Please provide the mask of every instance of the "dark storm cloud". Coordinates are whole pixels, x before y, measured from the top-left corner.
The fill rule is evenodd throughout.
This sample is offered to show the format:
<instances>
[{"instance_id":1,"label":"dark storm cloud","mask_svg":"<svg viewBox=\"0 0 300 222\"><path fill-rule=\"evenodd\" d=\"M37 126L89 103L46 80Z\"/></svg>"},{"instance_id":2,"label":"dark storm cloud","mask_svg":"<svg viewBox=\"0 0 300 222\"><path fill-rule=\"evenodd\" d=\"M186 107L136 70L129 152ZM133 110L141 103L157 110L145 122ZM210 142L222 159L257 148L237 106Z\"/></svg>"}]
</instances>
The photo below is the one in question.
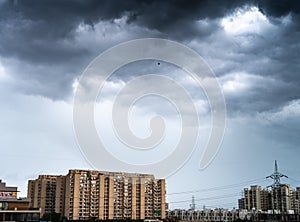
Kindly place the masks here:
<instances>
[{"instance_id":1,"label":"dark storm cloud","mask_svg":"<svg viewBox=\"0 0 300 222\"><path fill-rule=\"evenodd\" d=\"M73 58L86 52L71 45L64 45L63 42L66 39L72 39L75 30L80 23L90 24L91 26L100 20L107 20L120 17L126 8L119 4L119 9L112 4L105 1L16 1L8 1L2 5L0 11L1 15L0 20L2 29L1 38L1 43L0 52L5 55L12 56L23 56L22 59L31 60L38 63L42 62L51 63L59 62L63 58L67 56Z\"/></svg>"},{"instance_id":2,"label":"dark storm cloud","mask_svg":"<svg viewBox=\"0 0 300 222\"><path fill-rule=\"evenodd\" d=\"M192 40L205 41L220 28L217 20L233 12L238 8L248 5L255 5L268 16L279 17L292 12L295 17L299 10L299 5L298 1L241 1L211 1L207 0L201 1L194 0L188 1L153 1L149 0L141 1L95 1L91 0L83 1L64 1L52 0L34 1L30 0L24 1L14 1L3 1L0 5L0 57L10 59L8 68L18 81L17 86L22 92L37 94L56 99L63 99L66 95L71 93L71 84L74 78L78 77L88 63L103 50L116 43L126 40L126 37L109 42L98 43L96 51L93 44L86 46L76 40L76 30L80 24L88 25L92 33L98 23L104 21L116 26L115 19L126 18L127 26L135 26L151 30L146 33L141 32L130 37L134 38L145 37L162 37L187 42ZM256 47L245 49L241 47L235 52L242 56L235 61L237 65L231 66L226 64L227 70L220 71L219 76L233 71L242 65L248 70L259 75L273 75L285 80L299 82L295 77L294 73L299 69L297 65L289 66L291 59L297 60L299 56L296 51L297 44L294 32L298 24L294 20L294 26L289 26L281 36L273 38L268 41L252 40ZM263 67L259 66L252 66L247 62L250 58L257 59L267 56L278 63ZM277 54L272 51L276 45ZM267 47L263 44L269 43ZM198 23L200 19L203 23Z\"/></svg>"},{"instance_id":3,"label":"dark storm cloud","mask_svg":"<svg viewBox=\"0 0 300 222\"><path fill-rule=\"evenodd\" d=\"M214 1L164 1L89 1L52 1L48 0L40 1L6 1L1 5L0 12L1 35L0 54L10 56L22 56L22 59L29 60L36 62L59 62L61 58L67 56L71 59L79 55L87 52L74 46L66 46L62 43L64 39L72 39L75 30L81 22L92 26L101 20L112 21L125 15L128 17L128 23L134 23L151 29L158 30L162 35L173 39L177 37L181 39L188 38L192 36L211 34L215 29L212 24L199 30L195 29L195 22L200 19L207 18L216 18L221 17L231 12L236 8L245 5L245 2L239 1L225 1L221 4Z\"/></svg>"},{"instance_id":4,"label":"dark storm cloud","mask_svg":"<svg viewBox=\"0 0 300 222\"><path fill-rule=\"evenodd\" d=\"M289 13L293 13L298 14L300 11L300 2L296 0L283 1L263 0L262 1L258 1L258 6L261 11L265 14L269 16L280 17L288 14Z\"/></svg>"},{"instance_id":5,"label":"dark storm cloud","mask_svg":"<svg viewBox=\"0 0 300 222\"><path fill-rule=\"evenodd\" d=\"M135 23L141 26L160 31L162 35L166 34L173 38L172 33L176 35L181 32L180 36L188 37L197 35L194 23L200 19L213 19L222 17L232 12L237 8L246 5L258 5L261 10L268 15L277 16L281 16L291 12L298 13L300 5L297 1L222 1L222 4L216 1L203 0L201 1L194 0L186 1L182 0L178 1L129 1L118 1L114 0L108 1L97 1L93 0L81 1L71 1L67 0L63 1L53 0L34 1L30 0L24 1L16 1L4 1L1 6L0 11L1 15L2 39L6 41L1 41L1 53L22 54L26 54L29 59L32 52L26 51L25 47L20 47L20 44L28 45L32 47L36 46L37 50L41 50L41 54L47 53L47 60L50 56L50 62L55 60L55 56L51 57L52 54L63 55L76 55L76 52L81 53L81 50L68 49L61 47L57 48L57 53L53 52L52 44L57 44L57 41L67 38L72 38L74 31L81 22L92 26L101 20L113 21L111 20L127 15L128 19L128 23ZM211 33L214 28L208 28L203 31ZM37 62L42 57L37 57ZM42 46L46 44L49 46Z\"/></svg>"}]
</instances>

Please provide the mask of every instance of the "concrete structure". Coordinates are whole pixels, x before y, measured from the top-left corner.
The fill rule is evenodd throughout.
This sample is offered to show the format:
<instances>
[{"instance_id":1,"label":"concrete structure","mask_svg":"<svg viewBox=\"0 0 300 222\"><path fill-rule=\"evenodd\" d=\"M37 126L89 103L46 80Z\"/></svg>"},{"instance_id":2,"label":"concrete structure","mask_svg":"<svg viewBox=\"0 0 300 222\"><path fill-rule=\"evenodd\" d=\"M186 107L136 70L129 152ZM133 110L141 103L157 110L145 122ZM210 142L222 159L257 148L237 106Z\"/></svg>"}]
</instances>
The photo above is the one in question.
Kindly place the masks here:
<instances>
[{"instance_id":1,"label":"concrete structure","mask_svg":"<svg viewBox=\"0 0 300 222\"><path fill-rule=\"evenodd\" d=\"M277 187L273 187L271 191L272 201L272 207L271 209L279 210L281 212L287 212L292 209L291 206L291 196L292 190L289 184L281 184L281 185Z\"/></svg>"},{"instance_id":2,"label":"concrete structure","mask_svg":"<svg viewBox=\"0 0 300 222\"><path fill-rule=\"evenodd\" d=\"M270 209L271 209L272 204L271 199L272 201L271 194L268 189L265 188L261 190L260 195L261 209L258 210L266 211Z\"/></svg>"},{"instance_id":3,"label":"concrete structure","mask_svg":"<svg viewBox=\"0 0 300 222\"><path fill-rule=\"evenodd\" d=\"M35 180L28 180L28 191L27 195L31 200L30 207L35 208L41 208L41 215L44 215L46 213L54 213L52 212L62 213L64 210L65 188L65 184L66 176L59 175L41 175Z\"/></svg>"},{"instance_id":4,"label":"concrete structure","mask_svg":"<svg viewBox=\"0 0 300 222\"><path fill-rule=\"evenodd\" d=\"M191 210L178 209L172 210L167 210L167 219L170 221L175 221L186 222L190 221L201 222L217 222L221 221L226 222L231 222L240 220L245 221L268 221L272 222L277 221L291 221L300 222L300 214L289 213L283 214L279 212L273 211L264 212L257 210L253 210L249 211L244 209L238 209L240 210L232 209L233 210L216 208L216 209Z\"/></svg>"},{"instance_id":5,"label":"concrete structure","mask_svg":"<svg viewBox=\"0 0 300 222\"><path fill-rule=\"evenodd\" d=\"M166 203L165 200L165 179L155 179L153 175L145 174L135 174L116 172L111 172L88 170L70 170L66 176L61 176L41 175L35 180L28 181L28 195L31 199L31 206L36 207L40 207L42 211L42 215L47 212L55 212L60 214L70 220L85 220L93 218L100 219L144 219L165 218Z\"/></svg>"},{"instance_id":6,"label":"concrete structure","mask_svg":"<svg viewBox=\"0 0 300 222\"><path fill-rule=\"evenodd\" d=\"M291 205L292 211L293 209L296 214L300 214L300 187L297 187L296 189L292 191L291 198Z\"/></svg>"},{"instance_id":7,"label":"concrete structure","mask_svg":"<svg viewBox=\"0 0 300 222\"><path fill-rule=\"evenodd\" d=\"M0 180L0 198L3 199L13 198L17 198L17 187L9 187L5 185L7 184L1 181L3 180Z\"/></svg>"},{"instance_id":8,"label":"concrete structure","mask_svg":"<svg viewBox=\"0 0 300 222\"><path fill-rule=\"evenodd\" d=\"M239 209L245 209L249 211L253 210L257 210L265 212L269 210L278 212L285 213L293 211L295 213L300 213L300 189L299 187L293 190L289 184L280 184L279 186L273 187L269 190L265 188L266 189L261 189L261 187L257 185L251 186L250 189L246 188L244 190L244 198L239 199Z\"/></svg>"},{"instance_id":9,"label":"concrete structure","mask_svg":"<svg viewBox=\"0 0 300 222\"><path fill-rule=\"evenodd\" d=\"M245 209L245 198L241 198L239 199L238 200L238 209Z\"/></svg>"},{"instance_id":10,"label":"concrete structure","mask_svg":"<svg viewBox=\"0 0 300 222\"><path fill-rule=\"evenodd\" d=\"M251 186L250 189L246 188L244 190L244 205L245 209L249 210L256 209L260 210L261 208L261 187L257 185L253 185L255 186Z\"/></svg>"},{"instance_id":11,"label":"concrete structure","mask_svg":"<svg viewBox=\"0 0 300 222\"><path fill-rule=\"evenodd\" d=\"M239 212L238 210L218 209L208 209L198 210L194 210L174 209L176 210L171 210L167 211L167 218L172 221L174 219L181 221L222 221L226 222L237 221L235 220L239 218Z\"/></svg>"},{"instance_id":12,"label":"concrete structure","mask_svg":"<svg viewBox=\"0 0 300 222\"><path fill-rule=\"evenodd\" d=\"M39 221L40 217L40 210L38 209L31 209L30 206L30 200L26 198L17 198L17 187L7 187L0 179L0 190L1 194L0 199L0 221Z\"/></svg>"}]
</instances>

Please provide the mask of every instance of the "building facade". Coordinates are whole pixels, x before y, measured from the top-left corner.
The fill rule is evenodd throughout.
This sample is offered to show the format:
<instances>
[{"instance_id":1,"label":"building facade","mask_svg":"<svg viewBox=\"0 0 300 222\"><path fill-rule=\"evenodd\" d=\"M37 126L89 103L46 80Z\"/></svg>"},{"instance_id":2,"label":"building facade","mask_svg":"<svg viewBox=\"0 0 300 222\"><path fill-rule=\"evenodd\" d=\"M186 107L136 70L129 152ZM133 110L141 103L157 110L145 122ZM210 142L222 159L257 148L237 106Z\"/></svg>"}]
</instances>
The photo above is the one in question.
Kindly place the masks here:
<instances>
[{"instance_id":1,"label":"building facade","mask_svg":"<svg viewBox=\"0 0 300 222\"><path fill-rule=\"evenodd\" d=\"M261 209L261 187L257 185L253 185L255 186L251 186L250 189L246 188L244 190L244 205L245 209L249 210L256 209Z\"/></svg>"},{"instance_id":2,"label":"building facade","mask_svg":"<svg viewBox=\"0 0 300 222\"><path fill-rule=\"evenodd\" d=\"M230 209L232 210L227 209L217 208L215 209L192 210L176 209L167 211L167 219L170 221L176 221L187 222L191 221L200 222L217 222L221 221L223 222L246 221L287 221L291 221L300 222L300 214L289 213L283 214L279 212L264 212L257 210L251 210L249 211L245 209Z\"/></svg>"},{"instance_id":3,"label":"building facade","mask_svg":"<svg viewBox=\"0 0 300 222\"><path fill-rule=\"evenodd\" d=\"M296 189L292 191L291 200L291 207L295 212L296 214L300 214L300 187L297 187Z\"/></svg>"},{"instance_id":4,"label":"building facade","mask_svg":"<svg viewBox=\"0 0 300 222\"><path fill-rule=\"evenodd\" d=\"M38 222L40 218L40 210L38 209L34 209L30 208L30 200L26 198L18 198L17 195L17 187L9 187L4 183L0 180L0 194L1 192L0 199L0 221L25 221Z\"/></svg>"},{"instance_id":5,"label":"building facade","mask_svg":"<svg viewBox=\"0 0 300 222\"><path fill-rule=\"evenodd\" d=\"M261 202L261 209L262 211L266 211L270 209L271 209L272 203L272 198L271 194L268 189L265 188L261 190L261 195L260 193L261 200L260 198Z\"/></svg>"},{"instance_id":6,"label":"building facade","mask_svg":"<svg viewBox=\"0 0 300 222\"><path fill-rule=\"evenodd\" d=\"M277 187L273 187L271 191L272 201L272 207L271 209L279 210L281 212L286 212L292 209L291 202L291 196L292 190L289 184L281 184L281 185Z\"/></svg>"},{"instance_id":7,"label":"building facade","mask_svg":"<svg viewBox=\"0 0 300 222\"><path fill-rule=\"evenodd\" d=\"M244 197L238 200L239 202L239 209L254 210L258 210L266 212L267 211L276 211L284 213L292 211L298 215L300 212L300 189L298 186L294 191L289 184L280 184L279 186L273 187L270 189L261 189L261 187L256 185L249 188L244 188Z\"/></svg>"},{"instance_id":8,"label":"building facade","mask_svg":"<svg viewBox=\"0 0 300 222\"><path fill-rule=\"evenodd\" d=\"M168 210L167 213L167 218L171 221L175 220L184 221L198 221L198 222L202 221L206 221L210 222L215 221L232 222L237 220L239 218L239 211L234 209L233 210L223 209L219 208L221 209L213 209L193 210L188 210L180 209Z\"/></svg>"},{"instance_id":9,"label":"building facade","mask_svg":"<svg viewBox=\"0 0 300 222\"><path fill-rule=\"evenodd\" d=\"M2 199L17 198L17 187L14 187L6 186L6 183L2 182L2 180L0 180L0 198Z\"/></svg>"},{"instance_id":10,"label":"building facade","mask_svg":"<svg viewBox=\"0 0 300 222\"><path fill-rule=\"evenodd\" d=\"M65 189L65 184L66 176L58 175L41 175L35 180L28 180L28 190L27 195L30 200L30 207L35 208L41 208L41 215L44 215L46 213L54 213L52 212L61 213L64 211Z\"/></svg>"},{"instance_id":11,"label":"building facade","mask_svg":"<svg viewBox=\"0 0 300 222\"><path fill-rule=\"evenodd\" d=\"M93 218L98 219L144 219L165 218L165 213L166 207L165 196L166 192L164 179L155 179L153 175L145 174L135 174L116 172L111 172L88 170L70 170L66 176L59 176L41 175L38 179L28 181L28 195L31 199L31 205L34 207L40 207L43 213L55 212L60 214L70 220L85 220Z\"/></svg>"}]
</instances>

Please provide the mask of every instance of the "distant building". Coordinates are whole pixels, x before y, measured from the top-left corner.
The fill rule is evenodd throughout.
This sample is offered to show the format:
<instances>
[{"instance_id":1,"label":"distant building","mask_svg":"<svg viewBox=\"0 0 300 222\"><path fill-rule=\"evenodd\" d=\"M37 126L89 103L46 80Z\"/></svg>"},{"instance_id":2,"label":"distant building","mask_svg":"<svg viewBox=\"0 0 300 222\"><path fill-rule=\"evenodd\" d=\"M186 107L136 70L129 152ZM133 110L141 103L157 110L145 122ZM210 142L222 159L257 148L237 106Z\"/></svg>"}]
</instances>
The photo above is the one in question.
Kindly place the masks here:
<instances>
[{"instance_id":1,"label":"distant building","mask_svg":"<svg viewBox=\"0 0 300 222\"><path fill-rule=\"evenodd\" d=\"M245 198L241 198L239 199L238 200L238 209L245 209Z\"/></svg>"},{"instance_id":2,"label":"distant building","mask_svg":"<svg viewBox=\"0 0 300 222\"><path fill-rule=\"evenodd\" d=\"M297 187L296 189L292 191L291 200L291 207L295 212L296 214L300 214L300 187Z\"/></svg>"},{"instance_id":3,"label":"distant building","mask_svg":"<svg viewBox=\"0 0 300 222\"><path fill-rule=\"evenodd\" d=\"M255 209L260 210L261 208L261 187L257 185L253 185L255 186L251 186L250 189L246 188L244 190L244 209L250 210Z\"/></svg>"},{"instance_id":4,"label":"distant building","mask_svg":"<svg viewBox=\"0 0 300 222\"><path fill-rule=\"evenodd\" d=\"M271 209L279 210L281 212L286 212L292 209L291 202L291 196L292 190L289 184L281 184L281 185L277 187L273 187L271 191L272 203L272 207Z\"/></svg>"},{"instance_id":5,"label":"distant building","mask_svg":"<svg viewBox=\"0 0 300 222\"><path fill-rule=\"evenodd\" d=\"M17 198L17 187L9 187L5 185L7 184L1 181L3 180L0 180L0 198L2 199Z\"/></svg>"},{"instance_id":6,"label":"distant building","mask_svg":"<svg viewBox=\"0 0 300 222\"><path fill-rule=\"evenodd\" d=\"M258 210L266 212L269 211L273 211L285 213L288 212L293 212L299 214L300 212L300 189L299 187L293 190L289 184L280 184L279 186L273 187L269 190L265 188L261 190L261 187L257 185L251 186L249 190L249 188L244 188L244 197L238 200L239 209L245 209L249 211L254 210Z\"/></svg>"},{"instance_id":7,"label":"distant building","mask_svg":"<svg viewBox=\"0 0 300 222\"><path fill-rule=\"evenodd\" d=\"M55 212L60 213L64 212L65 190L65 184L66 176L58 175L41 175L35 180L28 180L28 190L27 197L31 199L30 207L35 208L41 208L41 215L44 215L46 213L51 213Z\"/></svg>"},{"instance_id":8,"label":"distant building","mask_svg":"<svg viewBox=\"0 0 300 222\"><path fill-rule=\"evenodd\" d=\"M266 211L272 208L271 205L272 207L272 199L271 194L268 189L265 188L261 190L260 195L261 209L259 210Z\"/></svg>"},{"instance_id":9,"label":"distant building","mask_svg":"<svg viewBox=\"0 0 300 222\"><path fill-rule=\"evenodd\" d=\"M234 209L228 210L230 209L215 208L217 209L189 210L181 209L167 210L167 219L170 221L175 221L177 220L183 222L195 221L196 222L217 222L221 221L226 222L232 222L240 220L245 221L292 221L299 222L300 216L292 212L288 212L284 214L278 211L269 211L265 212L258 210Z\"/></svg>"},{"instance_id":10,"label":"distant building","mask_svg":"<svg viewBox=\"0 0 300 222\"><path fill-rule=\"evenodd\" d=\"M0 179L0 194L1 192L0 199L0 221L30 221L34 222L35 221L39 221L40 217L40 210L38 209L34 209L30 208L30 200L26 198L17 198L17 187L7 187L5 183L3 183Z\"/></svg>"},{"instance_id":11,"label":"distant building","mask_svg":"<svg viewBox=\"0 0 300 222\"><path fill-rule=\"evenodd\" d=\"M238 210L218 209L213 209L193 210L175 209L173 210L168 210L167 213L167 219L171 220L176 219L180 221L210 221L208 222L217 221L222 221L227 222L236 221L239 217L239 212Z\"/></svg>"},{"instance_id":12,"label":"distant building","mask_svg":"<svg viewBox=\"0 0 300 222\"><path fill-rule=\"evenodd\" d=\"M165 196L165 179L155 179L153 175L145 174L134 174L128 173L82 170L69 170L69 173L65 176L41 175L35 180L28 180L28 195L31 199L31 206L41 208L42 214L52 212L58 213L70 220L86 220L91 218L102 219L164 219L166 207Z\"/></svg>"}]
</instances>

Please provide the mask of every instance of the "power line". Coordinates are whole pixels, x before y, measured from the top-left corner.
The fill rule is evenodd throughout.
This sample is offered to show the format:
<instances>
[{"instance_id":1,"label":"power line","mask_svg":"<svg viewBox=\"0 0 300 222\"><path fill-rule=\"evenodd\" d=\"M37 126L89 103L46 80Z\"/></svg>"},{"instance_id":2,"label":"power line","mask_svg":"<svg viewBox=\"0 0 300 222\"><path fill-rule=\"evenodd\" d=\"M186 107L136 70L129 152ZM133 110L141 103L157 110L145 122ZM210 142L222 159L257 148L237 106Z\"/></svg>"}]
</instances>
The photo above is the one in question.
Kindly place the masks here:
<instances>
[{"instance_id":1,"label":"power line","mask_svg":"<svg viewBox=\"0 0 300 222\"><path fill-rule=\"evenodd\" d=\"M287 178L295 182L300 183L300 181L295 179L291 177Z\"/></svg>"},{"instance_id":2,"label":"power line","mask_svg":"<svg viewBox=\"0 0 300 222\"><path fill-rule=\"evenodd\" d=\"M238 193L232 193L230 194L223 195L217 196L215 196L200 198L195 199L193 200L198 202L199 201L207 200L205 201L211 200L222 199L232 197L241 195ZM172 201L168 203L182 203L190 202L190 200L181 200L179 201L174 201L172 202Z\"/></svg>"},{"instance_id":3,"label":"power line","mask_svg":"<svg viewBox=\"0 0 300 222\"><path fill-rule=\"evenodd\" d=\"M178 195L182 194L197 193L201 192L214 191L219 190L228 189L240 186L250 184L248 183L259 182L267 179L265 178L258 178L260 179L256 179L242 182L234 184L232 184L221 186L209 188L201 189L197 190L183 191L181 192L167 193L167 195Z\"/></svg>"}]
</instances>

